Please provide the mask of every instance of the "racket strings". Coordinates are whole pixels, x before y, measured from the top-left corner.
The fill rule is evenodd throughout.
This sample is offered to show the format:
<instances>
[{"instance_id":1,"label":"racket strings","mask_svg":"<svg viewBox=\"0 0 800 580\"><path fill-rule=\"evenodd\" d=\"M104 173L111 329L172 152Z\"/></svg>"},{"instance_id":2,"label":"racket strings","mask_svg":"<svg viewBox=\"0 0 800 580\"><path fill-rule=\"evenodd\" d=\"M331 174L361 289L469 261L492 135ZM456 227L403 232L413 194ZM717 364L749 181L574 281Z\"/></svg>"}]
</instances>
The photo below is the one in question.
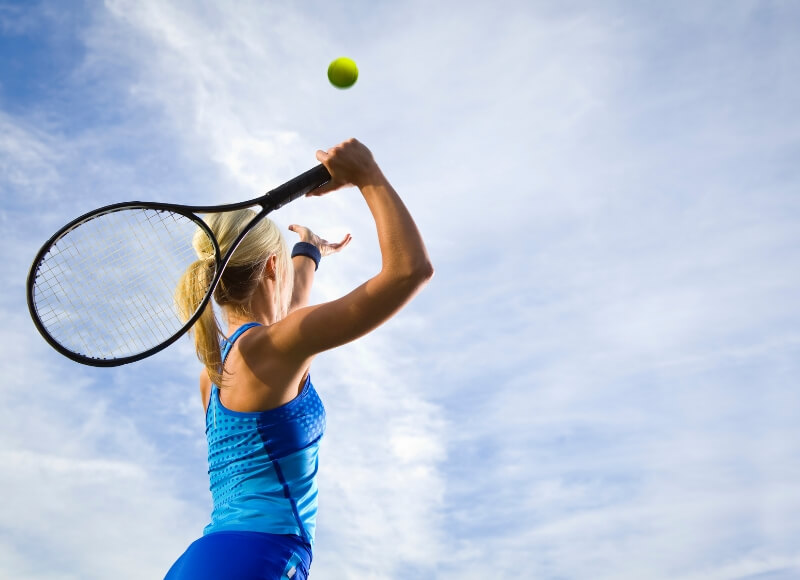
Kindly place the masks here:
<instances>
[{"instance_id":1,"label":"racket strings","mask_svg":"<svg viewBox=\"0 0 800 580\"><path fill-rule=\"evenodd\" d=\"M82 223L62 236L43 257L37 269L33 296L38 317L45 329L59 344L76 353L93 358L104 359L128 357L148 351L176 334L184 324L174 300L175 291L185 271L197 259L191 240L200 227L191 218L175 212L145 208L126 208L99 215Z\"/></svg>"},{"instance_id":2,"label":"racket strings","mask_svg":"<svg viewBox=\"0 0 800 580\"><path fill-rule=\"evenodd\" d=\"M112 296L104 295L108 287L123 288L126 284L129 291L137 288L137 276L131 276L126 280L123 275L126 263L130 259L128 248L110 246L112 250L101 256L89 250L91 246L85 238L91 232L84 228L80 231L82 237L73 236L68 244L66 239L60 241L66 262L73 271L91 267L93 275L101 275L105 277L104 286L84 284L81 289L80 315L86 326L76 325L73 330L82 337L86 336L86 327L103 328L102 321L119 314L119 308L113 301L123 296L117 293ZM123 332L128 343L133 348L140 348L143 337L129 317L117 316L118 330ZM93 237L98 240L110 240L120 224L117 220L103 219L95 219ZM91 339L85 338L83 342L85 349L112 350L105 333L96 333L96 341L102 341L102 348L90 347ZM142 309L144 305L141 300L136 300L135 292L129 292L135 307ZM138 242L141 250L140 236L134 236L134 243ZM71 319L77 311L70 311L69 315ZM141 224L128 224L128 226ZM64 269L59 269L62 274ZM129 249L135 251L135 247Z\"/></svg>"}]
</instances>

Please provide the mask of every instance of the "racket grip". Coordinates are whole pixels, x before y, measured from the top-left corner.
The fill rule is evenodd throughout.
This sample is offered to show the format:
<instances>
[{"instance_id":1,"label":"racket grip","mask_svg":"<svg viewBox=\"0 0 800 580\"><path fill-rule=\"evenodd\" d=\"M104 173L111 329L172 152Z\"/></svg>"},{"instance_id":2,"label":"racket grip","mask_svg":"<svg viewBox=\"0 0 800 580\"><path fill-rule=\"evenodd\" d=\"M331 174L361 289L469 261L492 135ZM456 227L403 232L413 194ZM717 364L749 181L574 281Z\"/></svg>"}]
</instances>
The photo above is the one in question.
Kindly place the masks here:
<instances>
[{"instance_id":1,"label":"racket grip","mask_svg":"<svg viewBox=\"0 0 800 580\"><path fill-rule=\"evenodd\" d=\"M330 181L331 177L327 169L321 164L303 173L271 191L266 195L266 199L263 205L270 210L275 210L296 199L303 196Z\"/></svg>"}]
</instances>

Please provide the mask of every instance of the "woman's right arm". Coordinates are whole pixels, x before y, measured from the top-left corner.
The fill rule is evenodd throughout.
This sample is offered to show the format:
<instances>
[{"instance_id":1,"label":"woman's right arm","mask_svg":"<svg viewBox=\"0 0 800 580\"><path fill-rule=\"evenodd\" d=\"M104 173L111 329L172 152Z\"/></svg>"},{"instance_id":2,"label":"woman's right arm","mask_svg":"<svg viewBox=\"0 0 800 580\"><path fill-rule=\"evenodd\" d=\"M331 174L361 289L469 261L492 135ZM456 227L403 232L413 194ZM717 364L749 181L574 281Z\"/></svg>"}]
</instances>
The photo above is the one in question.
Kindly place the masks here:
<instances>
[{"instance_id":1,"label":"woman's right arm","mask_svg":"<svg viewBox=\"0 0 800 580\"><path fill-rule=\"evenodd\" d=\"M317 157L331 171L331 184L313 193L318 196L352 184L359 188L375 220L382 259L382 266L380 272L342 298L326 303L298 309L274 326L271 338L272 346L292 357L305 360L320 352L345 344L372 331L397 313L432 277L433 269L421 236L412 217L396 192L378 167L368 149L357 140L350 140L325 152L318 152Z\"/></svg>"}]
</instances>

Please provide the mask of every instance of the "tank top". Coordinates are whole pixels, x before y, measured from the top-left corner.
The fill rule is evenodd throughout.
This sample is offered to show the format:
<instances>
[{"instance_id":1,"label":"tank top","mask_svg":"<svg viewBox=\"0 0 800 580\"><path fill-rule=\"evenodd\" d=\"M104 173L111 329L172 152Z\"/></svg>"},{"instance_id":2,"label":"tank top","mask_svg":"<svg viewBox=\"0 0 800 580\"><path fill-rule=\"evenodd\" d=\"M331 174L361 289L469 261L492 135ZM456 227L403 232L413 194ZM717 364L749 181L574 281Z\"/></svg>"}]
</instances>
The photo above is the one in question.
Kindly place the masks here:
<instances>
[{"instance_id":1,"label":"tank top","mask_svg":"<svg viewBox=\"0 0 800 580\"><path fill-rule=\"evenodd\" d=\"M299 536L313 546L316 523L318 489L316 481L319 443L324 432L326 423L324 407L308 376L298 397L284 405L264 412L238 412L227 409L221 404L218 386L213 385L206 415L206 433L208 444L208 469L213 505L210 524L204 529L204 535L219 531L251 531ZM239 328L229 339L223 341L222 358L223 364L235 341L246 331L259 323L249 323Z\"/></svg>"}]
</instances>

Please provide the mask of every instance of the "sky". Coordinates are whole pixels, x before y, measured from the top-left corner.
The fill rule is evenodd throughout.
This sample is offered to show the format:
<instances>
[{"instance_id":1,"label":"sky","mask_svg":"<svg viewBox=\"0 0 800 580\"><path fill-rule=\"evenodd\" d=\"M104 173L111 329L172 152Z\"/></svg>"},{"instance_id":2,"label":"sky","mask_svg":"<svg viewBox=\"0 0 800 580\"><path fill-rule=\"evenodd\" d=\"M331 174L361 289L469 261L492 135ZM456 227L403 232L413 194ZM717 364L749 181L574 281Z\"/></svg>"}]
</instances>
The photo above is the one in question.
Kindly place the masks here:
<instances>
[{"instance_id":1,"label":"sky","mask_svg":"<svg viewBox=\"0 0 800 580\"><path fill-rule=\"evenodd\" d=\"M353 137L365 142L412 212L426 241L437 275L412 304L374 334L315 359L311 377L327 408L328 426L321 450L319 518L312 579L524 579L780 580L800 577L800 75L800 4L791 0L604 0L460 2L127 0L0 1L0 225L3 235L0 344L0 576L17 580L159 579L202 530L210 515L203 416L196 380L200 369L188 338L143 361L110 370L84 367L58 355L37 333L25 305L25 278L36 251L57 228L92 208L129 199L212 205L252 198L316 164L314 152ZM290 223L304 224L331 240L352 232L351 246L321 263L311 300L334 300L377 272L381 261L372 219L357 190L288 204L272 216L294 243ZM360 79L349 91L333 88L325 78L328 62L345 55L359 63Z\"/></svg>"}]
</instances>

